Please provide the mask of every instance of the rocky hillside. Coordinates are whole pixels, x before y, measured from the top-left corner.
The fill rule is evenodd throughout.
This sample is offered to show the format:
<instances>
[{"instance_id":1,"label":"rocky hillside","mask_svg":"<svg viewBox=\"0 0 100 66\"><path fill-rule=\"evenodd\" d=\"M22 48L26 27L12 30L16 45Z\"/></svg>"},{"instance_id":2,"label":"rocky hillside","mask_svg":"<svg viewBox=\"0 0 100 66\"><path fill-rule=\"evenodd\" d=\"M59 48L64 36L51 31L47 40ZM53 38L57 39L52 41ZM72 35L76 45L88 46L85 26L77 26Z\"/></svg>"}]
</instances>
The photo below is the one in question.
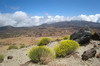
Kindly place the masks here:
<instances>
[{"instance_id":1,"label":"rocky hillside","mask_svg":"<svg viewBox=\"0 0 100 66\"><path fill-rule=\"evenodd\" d=\"M61 22L57 22L49 24L45 24L47 23L40 25L40 27L55 27L58 28L56 27L61 28L66 28L70 27L77 28L81 27L88 26L91 28L100 29L100 23L91 22L87 21L65 21Z\"/></svg>"},{"instance_id":2,"label":"rocky hillside","mask_svg":"<svg viewBox=\"0 0 100 66\"><path fill-rule=\"evenodd\" d=\"M30 37L36 37L51 36L64 36L72 33L77 30L77 29L82 28L85 26L89 26L92 30L97 32L98 31L99 33L100 29L100 23L89 22L85 21L66 21L64 22L59 22L48 24L43 24L39 26L29 27L20 27L6 26L0 27L0 38L6 38L17 37L21 36Z\"/></svg>"}]
</instances>

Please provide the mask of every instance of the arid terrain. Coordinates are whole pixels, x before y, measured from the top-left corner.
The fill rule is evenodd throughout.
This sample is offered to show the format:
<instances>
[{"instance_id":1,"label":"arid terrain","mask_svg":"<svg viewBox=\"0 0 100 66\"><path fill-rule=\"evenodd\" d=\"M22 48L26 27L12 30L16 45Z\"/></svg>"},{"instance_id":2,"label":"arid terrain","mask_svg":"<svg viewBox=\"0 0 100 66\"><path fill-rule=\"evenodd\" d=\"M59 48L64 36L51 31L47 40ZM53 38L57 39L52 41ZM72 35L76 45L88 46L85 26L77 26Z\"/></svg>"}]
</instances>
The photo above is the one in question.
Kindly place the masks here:
<instances>
[{"instance_id":1,"label":"arid terrain","mask_svg":"<svg viewBox=\"0 0 100 66\"><path fill-rule=\"evenodd\" d=\"M23 44L26 46L35 45L39 42L38 41L43 37L13 37L15 38L10 38L0 39L0 51L4 50L8 50L6 49L11 45L15 45L19 46ZM58 36L54 37L49 37L53 39L51 40L61 39L63 37Z\"/></svg>"},{"instance_id":2,"label":"arid terrain","mask_svg":"<svg viewBox=\"0 0 100 66\"><path fill-rule=\"evenodd\" d=\"M0 0L0 66L100 66L100 0Z\"/></svg>"},{"instance_id":3,"label":"arid terrain","mask_svg":"<svg viewBox=\"0 0 100 66\"><path fill-rule=\"evenodd\" d=\"M37 46L37 44L40 40L40 39L44 37L48 37L52 39L50 43L46 45L49 47L53 49L54 49L54 48L58 43L59 45L59 41L64 40L63 38L66 36L71 35L75 32L79 30L80 28L84 28L81 26L77 26L77 27L71 24L67 25L67 24L62 25L58 23L56 24L43 25L36 27L16 27L8 26L0 27L0 54L4 54L5 56L4 60L1 64L0 62L0 66L99 66L100 64L100 58L96 58L96 57L91 58L86 61L83 61L81 56L82 55L84 51L88 50L94 47L94 45L99 44L100 42L100 40L93 40L91 39L88 45L84 46L80 46L80 48L76 51L74 52L76 53L73 53L63 58L57 58L45 65L42 65L30 62L30 60L28 56L27 55L27 54L30 49L31 48ZM92 33L94 34L96 32L100 32L100 29L97 25L96 27L92 27L90 28L91 32ZM11 46L14 45L18 47L22 46L20 45L25 45L25 47L23 48L7 50L9 46ZM99 47L96 49L97 53L100 53L100 47ZM12 56L13 57L12 59L8 59L8 56ZM85 26L87 24L83 25Z\"/></svg>"},{"instance_id":4,"label":"arid terrain","mask_svg":"<svg viewBox=\"0 0 100 66\"><path fill-rule=\"evenodd\" d=\"M81 55L84 51L90 49L88 48L93 48L93 45L97 43L100 43L100 41L91 41L91 42L88 46L87 44L87 48L86 46L79 47L81 48L76 51L78 53L75 53L69 56L67 56L64 58L58 58L51 62L46 65L41 65L44 66L99 66L100 64L100 59L98 58L92 58L86 61L82 61L81 59ZM30 48L34 47L34 45L31 46L30 46L26 48L18 49L14 49L7 51L8 50L2 51L0 51L0 53L7 55L6 56L3 63L0 63L0 66L42 66L31 62L28 63L29 59L30 60L27 56L27 54ZM49 44L46 46L53 48L55 48L53 47L59 43L57 42L53 42ZM7 56L13 56L13 59L7 59ZM98 51L98 54L100 52L100 48L96 50Z\"/></svg>"}]
</instances>

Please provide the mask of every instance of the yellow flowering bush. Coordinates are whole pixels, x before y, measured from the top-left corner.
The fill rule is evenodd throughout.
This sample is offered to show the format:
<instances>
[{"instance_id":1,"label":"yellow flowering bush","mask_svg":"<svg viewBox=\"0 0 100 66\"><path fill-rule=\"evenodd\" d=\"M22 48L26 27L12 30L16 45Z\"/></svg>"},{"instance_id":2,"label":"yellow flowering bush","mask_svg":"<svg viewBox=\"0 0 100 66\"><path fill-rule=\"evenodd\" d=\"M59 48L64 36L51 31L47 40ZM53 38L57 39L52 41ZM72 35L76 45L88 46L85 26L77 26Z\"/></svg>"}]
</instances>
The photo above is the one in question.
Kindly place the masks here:
<instances>
[{"instance_id":1,"label":"yellow flowering bush","mask_svg":"<svg viewBox=\"0 0 100 66\"><path fill-rule=\"evenodd\" d=\"M54 49L57 57L63 57L69 54L74 51L78 48L79 48L79 45L76 41L72 40L63 40L57 45L56 45Z\"/></svg>"},{"instance_id":2,"label":"yellow flowering bush","mask_svg":"<svg viewBox=\"0 0 100 66\"><path fill-rule=\"evenodd\" d=\"M39 46L46 45L51 41L51 39L46 37L45 37L41 39L38 43Z\"/></svg>"}]
</instances>

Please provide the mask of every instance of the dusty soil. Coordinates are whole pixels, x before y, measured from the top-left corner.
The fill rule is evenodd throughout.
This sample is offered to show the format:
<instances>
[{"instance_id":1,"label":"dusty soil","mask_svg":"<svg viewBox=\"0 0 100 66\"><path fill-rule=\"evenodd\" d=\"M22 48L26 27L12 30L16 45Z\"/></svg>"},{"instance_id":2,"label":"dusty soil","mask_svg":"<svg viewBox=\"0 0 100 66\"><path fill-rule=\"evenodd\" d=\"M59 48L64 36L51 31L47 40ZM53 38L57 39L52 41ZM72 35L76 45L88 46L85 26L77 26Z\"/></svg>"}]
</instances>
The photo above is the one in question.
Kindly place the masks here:
<instances>
[{"instance_id":1,"label":"dusty soil","mask_svg":"<svg viewBox=\"0 0 100 66\"><path fill-rule=\"evenodd\" d=\"M28 46L33 45L38 43L38 41L43 37L13 37L15 38L10 38L0 39L0 51L6 50L10 45L15 45L20 46L21 44L25 44L23 45ZM55 37L49 37L53 39L51 40L55 40L62 37L56 36L57 37L53 36Z\"/></svg>"},{"instance_id":2,"label":"dusty soil","mask_svg":"<svg viewBox=\"0 0 100 66\"><path fill-rule=\"evenodd\" d=\"M27 64L25 65L30 66L100 66L100 57L99 59L95 57L90 59L86 61L82 61L81 58L81 56L84 51L89 49L92 48L95 43L100 43L100 41L91 41L89 45L85 46L81 46L77 51L78 52L69 56L67 56L64 58L58 58L51 62L46 65L41 65L30 62ZM34 46L30 46L26 48L18 49L14 49L10 50L0 51L0 53L5 55L5 58L3 62L1 64L0 62L0 66L21 66L21 65L26 63L31 60L27 57L27 54L30 49L31 48L35 46L33 45ZM59 43L57 42L51 42L51 43L46 46L48 46L52 48L55 48L53 47ZM13 59L7 59L7 56L13 56ZM100 53L100 46L97 50L98 53Z\"/></svg>"}]
</instances>

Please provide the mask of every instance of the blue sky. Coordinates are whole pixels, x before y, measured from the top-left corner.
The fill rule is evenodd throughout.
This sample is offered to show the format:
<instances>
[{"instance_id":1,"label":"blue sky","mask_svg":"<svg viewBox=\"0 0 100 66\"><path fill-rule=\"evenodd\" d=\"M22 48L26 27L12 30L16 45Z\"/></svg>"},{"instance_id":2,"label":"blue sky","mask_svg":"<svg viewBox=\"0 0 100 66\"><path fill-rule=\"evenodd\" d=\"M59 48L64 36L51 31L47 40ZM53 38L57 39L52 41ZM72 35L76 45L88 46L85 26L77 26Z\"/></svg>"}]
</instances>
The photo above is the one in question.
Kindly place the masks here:
<instances>
[{"instance_id":1,"label":"blue sky","mask_svg":"<svg viewBox=\"0 0 100 66\"><path fill-rule=\"evenodd\" d=\"M36 25L40 25L44 23L63 22L62 21L80 20L95 22L99 22L100 24L100 0L0 0L0 26L5 26L9 25L17 27L23 27L27 26L27 27Z\"/></svg>"},{"instance_id":2,"label":"blue sky","mask_svg":"<svg viewBox=\"0 0 100 66\"><path fill-rule=\"evenodd\" d=\"M100 0L0 0L0 12L3 13L12 13L16 11L22 11L27 13L31 15L37 15L41 16L46 15L56 15L71 16L76 16L82 14L90 15L91 14L99 14L100 12Z\"/></svg>"}]
</instances>

